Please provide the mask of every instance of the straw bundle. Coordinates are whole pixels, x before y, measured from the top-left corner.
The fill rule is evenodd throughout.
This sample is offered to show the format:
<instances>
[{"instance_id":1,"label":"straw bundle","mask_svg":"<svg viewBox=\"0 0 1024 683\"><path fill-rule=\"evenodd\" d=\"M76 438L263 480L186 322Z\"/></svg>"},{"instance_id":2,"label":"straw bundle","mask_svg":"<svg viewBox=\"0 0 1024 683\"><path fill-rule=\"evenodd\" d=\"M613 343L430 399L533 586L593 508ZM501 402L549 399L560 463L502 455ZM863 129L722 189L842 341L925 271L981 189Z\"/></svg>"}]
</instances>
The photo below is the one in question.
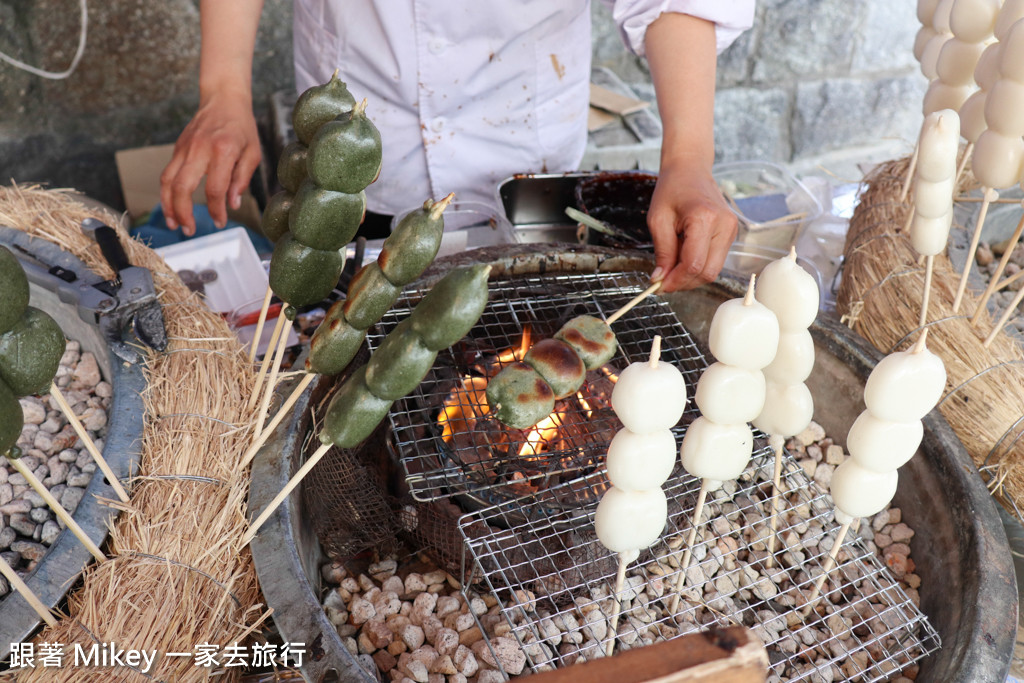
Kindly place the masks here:
<instances>
[{"instance_id":1,"label":"straw bundle","mask_svg":"<svg viewBox=\"0 0 1024 683\"><path fill-rule=\"evenodd\" d=\"M988 482L990 489L1005 506L1024 511L1024 391L1024 355L1019 345L1004 332L998 335L988 349L981 343L993 327L987 313L975 328L968 321L978 304L968 291L956 316L951 310L959 279L946 255L935 256L933 285L927 323L929 348L944 360L947 372L947 389L938 406ZM904 231L911 204L898 201L909 162L905 159L885 163L866 178L866 188L849 227L845 247L845 262L837 307L847 323L885 354L908 347L918 336L918 324L924 281L924 268ZM969 187L974 182L967 173L960 185Z\"/></svg>"},{"instance_id":2,"label":"straw bundle","mask_svg":"<svg viewBox=\"0 0 1024 683\"><path fill-rule=\"evenodd\" d=\"M237 547L247 525L245 511L249 474L237 465L250 442L256 413L245 408L255 378L247 357L222 319L207 309L153 251L122 234L122 242L132 263L151 269L163 307L170 344L166 353L149 355L147 370L146 415L140 472L132 483L130 505L124 506L109 539L109 560L86 570L83 584L69 598L69 615L39 635L36 642L63 643L66 658L76 643L88 650L95 643L116 643L119 648L157 650L157 664L146 676L126 668L104 669L89 667L38 668L18 674L18 680L107 681L153 680L182 681L206 680L212 669L197 666L191 657L166 657L167 652L193 652L202 642L224 647L244 640L262 618L254 568L248 550ZM0 222L61 245L100 273L111 274L94 243L80 232L81 219L98 214L86 210L69 191L0 186ZM227 669L224 680L236 680L239 668ZM117 216L98 216L111 225L117 225Z\"/></svg>"}]
</instances>

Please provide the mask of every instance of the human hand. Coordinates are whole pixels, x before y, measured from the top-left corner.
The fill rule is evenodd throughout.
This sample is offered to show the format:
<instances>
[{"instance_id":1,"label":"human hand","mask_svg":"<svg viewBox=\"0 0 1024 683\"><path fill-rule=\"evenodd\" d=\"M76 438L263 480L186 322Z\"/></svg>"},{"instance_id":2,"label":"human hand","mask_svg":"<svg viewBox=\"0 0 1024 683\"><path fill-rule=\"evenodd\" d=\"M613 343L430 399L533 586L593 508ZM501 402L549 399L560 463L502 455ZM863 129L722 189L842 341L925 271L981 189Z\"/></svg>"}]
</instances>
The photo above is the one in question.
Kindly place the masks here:
<instances>
[{"instance_id":1,"label":"human hand","mask_svg":"<svg viewBox=\"0 0 1024 683\"><path fill-rule=\"evenodd\" d=\"M187 236L196 233L191 196L203 177L207 176L205 191L209 211L216 227L223 228L227 221L227 202L233 208L239 208L242 195L261 158L261 149L250 98L247 93L221 93L204 102L177 140L172 158L161 175L161 201L168 228L174 230L180 225Z\"/></svg>"},{"instance_id":2,"label":"human hand","mask_svg":"<svg viewBox=\"0 0 1024 683\"><path fill-rule=\"evenodd\" d=\"M736 237L738 224L736 216L728 207L709 170L701 164L689 163L685 160L661 167L647 219L654 246L656 267L650 278L655 281L662 279L662 292L691 289L713 281L721 271L730 246Z\"/></svg>"}]
</instances>

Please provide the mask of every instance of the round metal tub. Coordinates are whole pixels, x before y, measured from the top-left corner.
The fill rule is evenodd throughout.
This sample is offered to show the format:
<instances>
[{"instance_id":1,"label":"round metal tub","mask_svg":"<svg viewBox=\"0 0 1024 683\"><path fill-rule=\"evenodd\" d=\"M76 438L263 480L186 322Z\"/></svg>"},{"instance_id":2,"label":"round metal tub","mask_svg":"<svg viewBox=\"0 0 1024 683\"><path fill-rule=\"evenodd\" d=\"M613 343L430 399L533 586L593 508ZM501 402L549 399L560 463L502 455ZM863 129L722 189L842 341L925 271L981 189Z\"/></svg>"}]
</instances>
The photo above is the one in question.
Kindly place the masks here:
<instances>
[{"instance_id":1,"label":"round metal tub","mask_svg":"<svg viewBox=\"0 0 1024 683\"><path fill-rule=\"evenodd\" d=\"M1007 540L994 503L964 449L942 417L935 410L924 419L925 435L920 451L900 472L900 485L894 501L917 532L911 544L921 584L921 606L942 639L942 649L923 660L917 681L937 683L1003 681L1008 671L1017 621L1017 593ZM300 495L292 495L269 520L251 546L263 591L282 636L290 642L305 642L313 654L302 670L308 680L375 680L375 673L364 672L346 649L320 606L321 582L319 567L324 558L310 525L305 523ZM863 409L863 384L881 355L846 328L829 319L821 319L812 330L817 352L815 370L808 382L817 406L816 419L840 443L844 443L849 427ZM589 247L567 248L562 245L526 245L475 250L438 262L425 277L436 277L454 266L474 262L494 262L494 273L589 272L653 269L650 255ZM308 424L307 395L290 418L254 461L250 510L261 510L300 465L295 460ZM668 295L668 301L685 327L699 340L705 338L714 309L724 300L742 295L746 282L724 274L715 284L690 292Z\"/></svg>"}]
</instances>

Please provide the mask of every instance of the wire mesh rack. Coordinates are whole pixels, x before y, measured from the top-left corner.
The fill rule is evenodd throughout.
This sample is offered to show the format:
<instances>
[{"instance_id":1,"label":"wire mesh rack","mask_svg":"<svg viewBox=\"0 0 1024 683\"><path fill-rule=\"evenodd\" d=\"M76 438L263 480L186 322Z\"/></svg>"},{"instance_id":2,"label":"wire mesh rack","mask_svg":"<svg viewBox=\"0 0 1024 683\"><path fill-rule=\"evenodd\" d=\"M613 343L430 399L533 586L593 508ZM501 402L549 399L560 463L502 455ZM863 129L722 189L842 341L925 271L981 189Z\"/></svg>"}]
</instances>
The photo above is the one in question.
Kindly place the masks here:
<instances>
[{"instance_id":1,"label":"wire mesh rack","mask_svg":"<svg viewBox=\"0 0 1024 683\"><path fill-rule=\"evenodd\" d=\"M558 401L550 419L558 438L539 435L537 430L509 429L488 415L484 390L488 379L509 363L522 357L524 332L534 339L550 337L571 318L585 314L605 319L650 285L645 273L623 272L500 277L490 281L490 300L479 321L462 342L440 353L430 374L411 395L396 401L389 415L392 437L414 499L424 502L459 496L464 503L480 508L550 489L572 490L561 484L584 481L599 468L608 442L621 425L610 408L611 378L631 363L648 358L654 335L662 336L662 358L680 369L691 388L706 364L693 341L664 300L650 295L613 326L619 349L605 367L589 372L586 383L577 395ZM371 351L378 347L384 336L406 317L427 289L408 289L367 338ZM553 496L546 498L554 510L574 505L601 492L576 489L568 500ZM686 419L675 428L677 438L685 427Z\"/></svg>"},{"instance_id":2,"label":"wire mesh rack","mask_svg":"<svg viewBox=\"0 0 1024 683\"><path fill-rule=\"evenodd\" d=\"M783 501L774 566L769 567L766 544L774 458L770 449L761 445L744 475L712 494L699 528L679 607L670 615L668 607L700 482L677 469L664 488L670 504L664 537L630 566L622 597L622 612L615 637L618 651L653 643L711 626L746 625L765 643L771 662L770 681L889 680L940 646L938 634L895 579L855 534L849 537L813 611L805 618L800 614L834 540L836 526L830 501L787 452L783 459ZM617 556L604 548L593 533L594 503L543 518L523 512L521 508L546 504L543 500L523 500L500 504L467 514L461 520L466 575L474 572L499 599L503 615L525 653L532 671L543 671L602 656L611 635L606 615L611 615Z\"/></svg>"}]
</instances>

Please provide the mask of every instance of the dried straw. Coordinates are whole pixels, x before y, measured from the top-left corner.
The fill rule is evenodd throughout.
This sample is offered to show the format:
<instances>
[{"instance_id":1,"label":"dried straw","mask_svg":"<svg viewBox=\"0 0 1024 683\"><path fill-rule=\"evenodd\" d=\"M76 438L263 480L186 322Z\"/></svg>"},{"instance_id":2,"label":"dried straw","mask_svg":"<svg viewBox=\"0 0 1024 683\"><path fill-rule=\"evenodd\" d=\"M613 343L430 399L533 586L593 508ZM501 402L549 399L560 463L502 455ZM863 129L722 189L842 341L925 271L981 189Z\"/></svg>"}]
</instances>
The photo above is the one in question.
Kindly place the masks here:
<instances>
[{"instance_id":1,"label":"dried straw","mask_svg":"<svg viewBox=\"0 0 1024 683\"><path fill-rule=\"evenodd\" d=\"M993 494L1007 507L1019 513L1024 509L1024 355L1020 346L1005 333L999 333L988 349L981 343L993 327L986 311L976 328L968 322L978 302L969 290L956 316L951 309L959 279L947 255L936 255L927 326L932 329L928 339L929 348L944 360L947 373L947 387L938 407L984 476ZM925 271L904 230L911 204L898 201L909 161L904 159L885 163L870 174L859 205L851 221L845 247L845 262L837 306L845 321L885 354L908 347L919 335L919 318ZM966 172L957 194L977 183Z\"/></svg>"},{"instance_id":2,"label":"dried straw","mask_svg":"<svg viewBox=\"0 0 1024 683\"><path fill-rule=\"evenodd\" d=\"M151 269L163 307L170 343L165 354L150 354L147 367L146 416L139 476L132 483L130 504L123 506L110 537L107 561L86 570L83 584L69 597L69 615L39 635L36 642L60 642L68 653L76 643L88 649L96 642L113 642L122 648L157 650L157 664L147 677L128 669L72 668L30 670L18 680L105 681L161 680L186 681L207 680L212 670L195 666L191 657L165 657L167 652L193 652L198 644L209 643L224 647L244 640L263 618L251 555L238 544L247 527L245 512L249 473L238 465L251 440L256 414L245 407L255 377L247 356L222 319L208 310L152 250L122 234L122 242L132 263ZM70 191L16 186L0 188L0 222L61 245L107 278L111 273L94 244L78 228L82 219L90 215L116 226L119 217L87 210ZM225 670L222 680L238 680L238 668Z\"/></svg>"}]
</instances>

